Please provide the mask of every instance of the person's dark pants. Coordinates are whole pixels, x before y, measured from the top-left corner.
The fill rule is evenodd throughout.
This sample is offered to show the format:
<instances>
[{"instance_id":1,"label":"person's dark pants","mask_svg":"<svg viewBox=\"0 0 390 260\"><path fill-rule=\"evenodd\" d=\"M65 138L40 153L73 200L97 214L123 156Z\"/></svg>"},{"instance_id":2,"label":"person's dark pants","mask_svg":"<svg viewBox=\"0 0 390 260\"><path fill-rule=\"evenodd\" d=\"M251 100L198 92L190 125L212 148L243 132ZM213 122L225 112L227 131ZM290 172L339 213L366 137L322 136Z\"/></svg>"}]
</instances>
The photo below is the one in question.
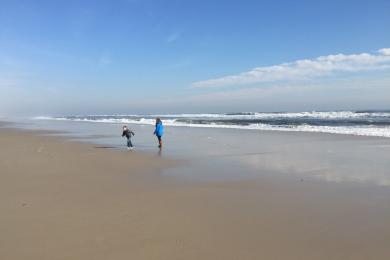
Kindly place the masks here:
<instances>
[{"instance_id":1,"label":"person's dark pants","mask_svg":"<svg viewBox=\"0 0 390 260\"><path fill-rule=\"evenodd\" d=\"M159 144L160 149L162 145L162 137L157 135L158 140Z\"/></svg>"},{"instance_id":2,"label":"person's dark pants","mask_svg":"<svg viewBox=\"0 0 390 260\"><path fill-rule=\"evenodd\" d=\"M133 147L133 145L131 141L131 138L128 138L127 141L127 147Z\"/></svg>"}]
</instances>

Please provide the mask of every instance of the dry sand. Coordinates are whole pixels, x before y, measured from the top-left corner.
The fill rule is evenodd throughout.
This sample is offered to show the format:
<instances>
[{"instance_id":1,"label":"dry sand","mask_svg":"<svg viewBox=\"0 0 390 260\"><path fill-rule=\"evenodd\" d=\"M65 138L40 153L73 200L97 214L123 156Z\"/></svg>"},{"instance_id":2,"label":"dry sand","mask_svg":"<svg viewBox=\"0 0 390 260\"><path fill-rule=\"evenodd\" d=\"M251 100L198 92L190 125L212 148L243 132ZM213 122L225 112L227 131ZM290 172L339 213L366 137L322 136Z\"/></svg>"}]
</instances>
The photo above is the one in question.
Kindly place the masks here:
<instances>
[{"instance_id":1,"label":"dry sand","mask_svg":"<svg viewBox=\"0 0 390 260\"><path fill-rule=\"evenodd\" d=\"M160 170L175 166L176 162L137 153L97 148L92 145L70 142L60 138L40 136L35 133L0 128L0 259L8 260L21 259L37 260L78 259L108 260L125 259L283 259L390 259L390 194L388 188L374 188L361 185L344 185L319 182L302 182L287 178L260 177L254 180L215 182L210 183L186 182L159 175Z\"/></svg>"}]
</instances>

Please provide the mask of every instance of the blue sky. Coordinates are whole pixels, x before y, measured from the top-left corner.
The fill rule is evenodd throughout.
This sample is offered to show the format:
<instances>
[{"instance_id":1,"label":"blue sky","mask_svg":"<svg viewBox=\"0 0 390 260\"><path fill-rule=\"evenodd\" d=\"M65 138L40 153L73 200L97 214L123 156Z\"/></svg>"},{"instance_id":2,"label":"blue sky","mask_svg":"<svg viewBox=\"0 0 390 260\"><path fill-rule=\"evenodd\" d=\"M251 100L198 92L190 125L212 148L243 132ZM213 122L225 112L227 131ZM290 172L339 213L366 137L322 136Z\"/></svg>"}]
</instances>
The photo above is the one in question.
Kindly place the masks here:
<instances>
[{"instance_id":1,"label":"blue sky","mask_svg":"<svg viewBox=\"0 0 390 260\"><path fill-rule=\"evenodd\" d=\"M390 108L390 2L386 1L204 1L125 0L109 1L40 1L0 0L0 115L17 114L148 113L314 110Z\"/></svg>"}]
</instances>

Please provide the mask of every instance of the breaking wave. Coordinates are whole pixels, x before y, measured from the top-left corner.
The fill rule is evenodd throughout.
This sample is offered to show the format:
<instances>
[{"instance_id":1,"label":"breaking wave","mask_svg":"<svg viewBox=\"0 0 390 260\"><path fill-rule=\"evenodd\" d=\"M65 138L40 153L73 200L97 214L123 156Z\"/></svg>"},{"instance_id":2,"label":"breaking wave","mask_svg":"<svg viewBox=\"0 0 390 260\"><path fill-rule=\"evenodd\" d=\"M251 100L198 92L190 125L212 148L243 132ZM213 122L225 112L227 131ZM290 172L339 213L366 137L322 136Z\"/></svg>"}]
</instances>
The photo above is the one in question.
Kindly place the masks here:
<instances>
[{"instance_id":1,"label":"breaking wave","mask_svg":"<svg viewBox=\"0 0 390 260\"><path fill-rule=\"evenodd\" d=\"M156 117L160 117L166 126L195 127L220 128L283 131L319 132L324 133L343 134L369 136L390 137L390 111L337 111L323 112L313 111L311 112L297 112L293 113L277 112L270 113L252 112L247 112L216 114L165 114L143 115L86 115L55 117L36 117L33 119L44 120L59 120L85 122L108 123L154 125Z\"/></svg>"}]
</instances>

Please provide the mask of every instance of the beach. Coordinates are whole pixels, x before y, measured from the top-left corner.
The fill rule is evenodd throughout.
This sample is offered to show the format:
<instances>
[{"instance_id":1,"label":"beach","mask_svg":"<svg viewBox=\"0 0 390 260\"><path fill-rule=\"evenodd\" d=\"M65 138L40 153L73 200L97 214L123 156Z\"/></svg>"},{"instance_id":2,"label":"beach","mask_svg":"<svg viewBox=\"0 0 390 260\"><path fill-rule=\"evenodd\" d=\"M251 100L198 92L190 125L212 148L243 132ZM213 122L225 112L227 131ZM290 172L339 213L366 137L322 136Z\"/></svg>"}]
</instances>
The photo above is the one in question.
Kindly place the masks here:
<instances>
[{"instance_id":1,"label":"beach","mask_svg":"<svg viewBox=\"0 0 390 260\"><path fill-rule=\"evenodd\" d=\"M282 133L278 132L175 128L166 133L167 147L160 154L148 127L134 125L136 152L127 152L120 144L124 142L117 136L118 141L109 145L115 134L108 136L119 125L105 125L102 131L90 132L92 136L81 138L64 134L59 136L50 131L7 128L0 128L0 259L243 259L389 259L390 221L389 152L389 139L312 133ZM77 130L96 128L94 124L79 124ZM63 124L50 130L64 129Z\"/></svg>"},{"instance_id":2,"label":"beach","mask_svg":"<svg viewBox=\"0 0 390 260\"><path fill-rule=\"evenodd\" d=\"M0 14L0 260L390 260L390 1L226 1L161 1L157 0L73 1L1 1Z\"/></svg>"}]
</instances>

